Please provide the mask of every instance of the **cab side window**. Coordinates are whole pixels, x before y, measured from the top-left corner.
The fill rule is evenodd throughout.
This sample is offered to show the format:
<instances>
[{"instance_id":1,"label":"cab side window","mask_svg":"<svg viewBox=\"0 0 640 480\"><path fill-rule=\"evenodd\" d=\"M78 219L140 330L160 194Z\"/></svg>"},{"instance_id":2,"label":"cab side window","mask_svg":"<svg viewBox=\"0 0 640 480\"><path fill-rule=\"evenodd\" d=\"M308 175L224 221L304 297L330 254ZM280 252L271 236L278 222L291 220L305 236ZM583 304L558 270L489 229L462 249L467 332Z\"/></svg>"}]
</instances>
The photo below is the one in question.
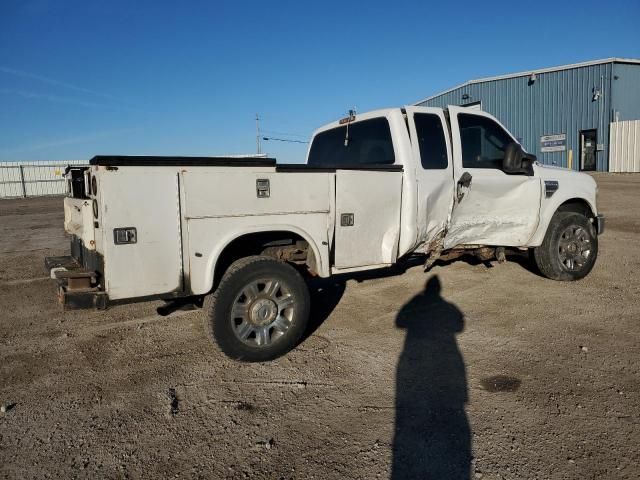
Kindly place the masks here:
<instances>
[{"instance_id":1,"label":"cab side window","mask_svg":"<svg viewBox=\"0 0 640 480\"><path fill-rule=\"evenodd\" d=\"M442 122L439 116L433 114L415 113L414 118L419 147L422 166L425 169L446 169L448 165L448 161L445 137Z\"/></svg>"},{"instance_id":2,"label":"cab side window","mask_svg":"<svg viewBox=\"0 0 640 480\"><path fill-rule=\"evenodd\" d=\"M463 167L468 168L485 168L502 169L505 150L508 145L513 142L512 138L496 123L488 118L480 116L468 114L459 114L458 117L462 147Z\"/></svg>"}]
</instances>

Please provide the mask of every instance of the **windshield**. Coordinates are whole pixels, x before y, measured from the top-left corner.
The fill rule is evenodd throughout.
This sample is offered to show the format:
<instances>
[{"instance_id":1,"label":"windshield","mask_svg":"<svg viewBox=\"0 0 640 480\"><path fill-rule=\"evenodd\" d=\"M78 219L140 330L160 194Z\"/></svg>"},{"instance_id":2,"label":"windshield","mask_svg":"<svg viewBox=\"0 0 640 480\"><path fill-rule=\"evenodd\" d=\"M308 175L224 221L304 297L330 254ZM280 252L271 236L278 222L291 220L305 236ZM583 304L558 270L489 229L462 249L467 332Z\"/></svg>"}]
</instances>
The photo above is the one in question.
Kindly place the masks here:
<instances>
[{"instance_id":1,"label":"windshield","mask_svg":"<svg viewBox=\"0 0 640 480\"><path fill-rule=\"evenodd\" d=\"M366 165L386 165L395 163L395 157L389 124L386 118L381 117L353 123L322 132L316 135L311 146L307 163L311 165L332 167Z\"/></svg>"}]
</instances>

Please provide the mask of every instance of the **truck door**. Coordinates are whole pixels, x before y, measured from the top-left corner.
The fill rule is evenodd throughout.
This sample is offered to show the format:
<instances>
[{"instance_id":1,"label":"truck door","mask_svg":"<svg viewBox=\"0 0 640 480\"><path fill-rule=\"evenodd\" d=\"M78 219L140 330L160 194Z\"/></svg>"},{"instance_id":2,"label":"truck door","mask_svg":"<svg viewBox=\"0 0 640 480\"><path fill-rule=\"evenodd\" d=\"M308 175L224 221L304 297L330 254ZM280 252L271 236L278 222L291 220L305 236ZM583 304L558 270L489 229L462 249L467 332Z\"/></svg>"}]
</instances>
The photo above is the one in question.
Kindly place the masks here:
<instances>
[{"instance_id":1,"label":"truck door","mask_svg":"<svg viewBox=\"0 0 640 480\"><path fill-rule=\"evenodd\" d=\"M336 170L336 204L334 264L337 269L343 269L370 266L382 266L394 263L397 255L400 226L400 209L402 185L402 167L391 165L383 170Z\"/></svg>"},{"instance_id":2,"label":"truck door","mask_svg":"<svg viewBox=\"0 0 640 480\"><path fill-rule=\"evenodd\" d=\"M442 109L421 107L406 107L406 111L411 140L417 186L417 243L425 244L428 248L446 229L453 205L454 189L452 155L447 122Z\"/></svg>"},{"instance_id":3,"label":"truck door","mask_svg":"<svg viewBox=\"0 0 640 480\"><path fill-rule=\"evenodd\" d=\"M502 169L504 151L508 144L516 141L496 119L488 114L459 107L449 107L454 162L454 204L445 244L445 249L466 244L502 246L525 246L538 226L542 186L538 177L521 174L506 174Z\"/></svg>"}]
</instances>

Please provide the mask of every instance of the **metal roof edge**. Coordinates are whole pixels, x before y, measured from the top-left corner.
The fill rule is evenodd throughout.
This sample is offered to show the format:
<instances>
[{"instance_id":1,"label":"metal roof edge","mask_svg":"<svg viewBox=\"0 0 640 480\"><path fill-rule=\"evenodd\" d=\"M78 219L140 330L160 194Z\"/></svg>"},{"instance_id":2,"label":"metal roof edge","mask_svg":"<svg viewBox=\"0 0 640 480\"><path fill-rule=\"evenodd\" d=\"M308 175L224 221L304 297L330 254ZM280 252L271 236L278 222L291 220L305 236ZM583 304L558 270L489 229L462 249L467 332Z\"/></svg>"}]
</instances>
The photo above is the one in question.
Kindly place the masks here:
<instances>
[{"instance_id":1,"label":"metal roof edge","mask_svg":"<svg viewBox=\"0 0 640 480\"><path fill-rule=\"evenodd\" d=\"M411 105L419 105L419 104L432 99L446 94L454 90L470 85L473 81L467 81L463 83L438 93L430 96L418 101Z\"/></svg>"},{"instance_id":2,"label":"metal roof edge","mask_svg":"<svg viewBox=\"0 0 640 480\"><path fill-rule=\"evenodd\" d=\"M533 73L538 74L547 73L595 65L609 63L619 63L636 64L640 65L640 59L636 59L616 57L611 57L605 59L595 60L539 69L532 69L528 71L524 71L515 73L502 75L469 80L461 84L425 98L415 103L416 105L443 95L460 88L474 84L519 77L527 76Z\"/></svg>"}]
</instances>

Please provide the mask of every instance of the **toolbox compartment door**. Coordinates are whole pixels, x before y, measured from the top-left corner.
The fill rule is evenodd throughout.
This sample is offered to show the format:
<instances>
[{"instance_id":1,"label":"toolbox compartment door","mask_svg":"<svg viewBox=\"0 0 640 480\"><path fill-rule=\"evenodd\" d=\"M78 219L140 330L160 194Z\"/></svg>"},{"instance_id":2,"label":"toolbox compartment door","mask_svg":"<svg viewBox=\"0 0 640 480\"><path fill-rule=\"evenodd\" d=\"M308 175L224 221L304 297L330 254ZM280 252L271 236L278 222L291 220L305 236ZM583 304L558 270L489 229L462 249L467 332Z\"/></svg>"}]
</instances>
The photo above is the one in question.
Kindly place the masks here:
<instances>
[{"instance_id":1,"label":"toolbox compartment door","mask_svg":"<svg viewBox=\"0 0 640 480\"><path fill-rule=\"evenodd\" d=\"M125 167L115 171L101 171L99 188L101 217L97 219L103 236L106 290L111 300L160 295L172 296L181 294L183 289L183 273L179 178L177 171L169 168ZM135 238L127 239L125 234L116 239L116 230L135 228Z\"/></svg>"}]
</instances>

